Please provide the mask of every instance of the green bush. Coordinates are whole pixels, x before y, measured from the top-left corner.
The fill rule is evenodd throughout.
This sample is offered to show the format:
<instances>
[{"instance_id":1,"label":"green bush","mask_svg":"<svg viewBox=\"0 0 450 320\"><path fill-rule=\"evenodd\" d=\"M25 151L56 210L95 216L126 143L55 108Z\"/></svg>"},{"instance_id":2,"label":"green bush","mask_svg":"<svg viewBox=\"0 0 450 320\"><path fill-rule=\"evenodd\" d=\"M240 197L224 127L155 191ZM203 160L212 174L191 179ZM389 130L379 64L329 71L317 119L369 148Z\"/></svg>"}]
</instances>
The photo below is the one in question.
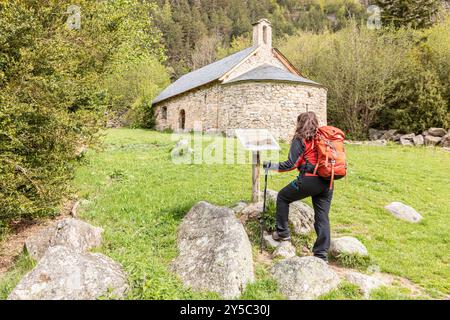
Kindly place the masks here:
<instances>
[{"instance_id":1,"label":"green bush","mask_svg":"<svg viewBox=\"0 0 450 320\"><path fill-rule=\"evenodd\" d=\"M86 29L72 30L66 27L64 16L70 3L61 1L44 4L38 1L11 1L0 4L0 42L6 44L1 46L0 53L0 220L5 222L10 219L41 216L55 213L60 199L68 192L66 182L71 177L73 166L79 150L82 146L93 142L102 112L101 95L98 86L98 75L102 69L94 58L97 54L101 53L93 42L95 36L86 23ZM89 12L93 7L86 3L83 9Z\"/></svg>"},{"instance_id":2,"label":"green bush","mask_svg":"<svg viewBox=\"0 0 450 320\"><path fill-rule=\"evenodd\" d=\"M82 157L78 156L81 149L96 143L97 132L104 122L103 116L110 98L104 84L107 79L121 79L117 75L128 65L132 66L126 76L134 77L133 72L153 72L163 82L168 80L160 63L164 58L159 33L152 26L151 14L154 4L146 4L136 1L78 1L81 16L79 28L69 28L67 23L70 1L55 1L45 2L34 0L27 1L13 0L0 3L0 95L0 235L11 219L31 218L56 214L62 199L70 194L68 183L72 176L74 167ZM137 111L150 126L152 115L148 102L158 89L158 84L149 83L148 78L136 76L134 84L142 81L142 86L150 85L149 93L133 92L133 97L139 96L141 100L134 100ZM135 87L138 92L142 87Z\"/></svg>"},{"instance_id":3,"label":"green bush","mask_svg":"<svg viewBox=\"0 0 450 320\"><path fill-rule=\"evenodd\" d=\"M425 70L421 67L413 69L411 64L403 78L399 77L400 81L393 89L386 102L385 106L380 112L376 125L383 128L396 128L403 132L412 132L419 133L431 127L448 127L448 102L444 97L444 88L438 78L436 73L431 70Z\"/></svg>"}]
</instances>

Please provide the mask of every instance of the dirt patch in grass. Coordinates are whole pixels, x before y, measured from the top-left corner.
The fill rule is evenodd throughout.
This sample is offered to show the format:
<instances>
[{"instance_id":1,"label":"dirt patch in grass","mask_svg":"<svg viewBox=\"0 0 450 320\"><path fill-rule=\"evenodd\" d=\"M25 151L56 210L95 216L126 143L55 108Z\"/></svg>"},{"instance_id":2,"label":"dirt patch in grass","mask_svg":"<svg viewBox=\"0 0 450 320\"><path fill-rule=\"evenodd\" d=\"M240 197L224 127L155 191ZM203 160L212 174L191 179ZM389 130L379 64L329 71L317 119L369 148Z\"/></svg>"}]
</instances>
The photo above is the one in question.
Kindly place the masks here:
<instances>
[{"instance_id":1,"label":"dirt patch in grass","mask_svg":"<svg viewBox=\"0 0 450 320\"><path fill-rule=\"evenodd\" d=\"M36 233L43 229L48 223L42 222L38 222L34 220L23 220L21 221L12 222L10 226L11 233L0 245L0 277L13 266L17 258L23 250L24 243L27 238L31 235Z\"/></svg>"},{"instance_id":2,"label":"dirt patch in grass","mask_svg":"<svg viewBox=\"0 0 450 320\"><path fill-rule=\"evenodd\" d=\"M258 252L255 259L256 262L266 266L272 266L273 261L270 253L266 251L263 251L262 253L258 251Z\"/></svg>"},{"instance_id":3,"label":"dirt patch in grass","mask_svg":"<svg viewBox=\"0 0 450 320\"><path fill-rule=\"evenodd\" d=\"M52 223L72 215L72 214L76 214L77 201L73 200L67 200L64 204L61 210L61 214L53 218L39 219L24 219L16 221L12 221L9 226L9 233L6 237L0 244L0 277L13 266L19 256L23 251L25 240L30 236L39 232L47 226Z\"/></svg>"}]
</instances>

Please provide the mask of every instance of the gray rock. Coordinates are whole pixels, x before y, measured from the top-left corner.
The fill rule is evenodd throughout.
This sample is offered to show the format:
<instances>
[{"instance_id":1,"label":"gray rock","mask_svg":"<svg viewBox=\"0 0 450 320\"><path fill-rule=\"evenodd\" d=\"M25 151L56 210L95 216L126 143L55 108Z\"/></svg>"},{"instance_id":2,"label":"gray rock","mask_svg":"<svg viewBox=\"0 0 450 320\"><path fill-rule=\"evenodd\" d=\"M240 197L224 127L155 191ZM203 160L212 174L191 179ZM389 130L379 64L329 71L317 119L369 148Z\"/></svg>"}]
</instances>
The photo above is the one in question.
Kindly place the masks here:
<instances>
[{"instance_id":1,"label":"gray rock","mask_svg":"<svg viewBox=\"0 0 450 320\"><path fill-rule=\"evenodd\" d=\"M248 205L247 203L243 201L239 201L238 203L234 205L231 209L236 213L241 213Z\"/></svg>"},{"instance_id":2,"label":"gray rock","mask_svg":"<svg viewBox=\"0 0 450 320\"><path fill-rule=\"evenodd\" d=\"M433 127L428 129L428 135L434 136L437 137L442 137L447 134L447 131L445 129L441 128L435 128Z\"/></svg>"},{"instance_id":3,"label":"gray rock","mask_svg":"<svg viewBox=\"0 0 450 320\"><path fill-rule=\"evenodd\" d=\"M281 293L291 300L299 300L314 299L336 288L339 284L340 280L336 273L328 267L327 263L320 259L312 256L304 257L295 256L291 258L283 260L273 266L272 271L274 278L278 282L278 287Z\"/></svg>"},{"instance_id":4,"label":"gray rock","mask_svg":"<svg viewBox=\"0 0 450 320\"><path fill-rule=\"evenodd\" d=\"M289 221L293 226L293 230L292 230L295 234L299 234L303 235L308 233L314 230L314 210L308 205L301 201L295 201L290 204L289 209ZM267 194L268 199L271 199L276 202L278 192L268 189Z\"/></svg>"},{"instance_id":5,"label":"gray rock","mask_svg":"<svg viewBox=\"0 0 450 320\"><path fill-rule=\"evenodd\" d=\"M251 244L242 224L236 218L233 211L228 208L215 206L206 202L202 201L192 207L184 218L179 230L178 239L179 256L174 261L172 268L181 278L184 283L196 290L217 292L226 298L234 298L239 296L246 285L254 280L254 275Z\"/></svg>"},{"instance_id":6,"label":"gray rock","mask_svg":"<svg viewBox=\"0 0 450 320\"><path fill-rule=\"evenodd\" d=\"M400 137L399 141L401 145L406 146L410 146L414 145L413 142L414 137L415 139L415 134L413 133L409 133L411 134L405 134L401 136Z\"/></svg>"},{"instance_id":7,"label":"gray rock","mask_svg":"<svg viewBox=\"0 0 450 320\"><path fill-rule=\"evenodd\" d=\"M266 247L273 248L277 248L280 244L280 242L273 239L272 234L268 233L269 232L264 231L263 236L265 243Z\"/></svg>"},{"instance_id":8,"label":"gray rock","mask_svg":"<svg viewBox=\"0 0 450 320\"><path fill-rule=\"evenodd\" d=\"M413 139L414 145L419 146L424 144L424 139L422 135L416 135Z\"/></svg>"},{"instance_id":9,"label":"gray rock","mask_svg":"<svg viewBox=\"0 0 450 320\"><path fill-rule=\"evenodd\" d=\"M374 146L386 146L387 144L387 140L383 139L376 139L378 140L369 141L365 141L364 143L365 145Z\"/></svg>"},{"instance_id":10,"label":"gray rock","mask_svg":"<svg viewBox=\"0 0 450 320\"><path fill-rule=\"evenodd\" d=\"M400 202L393 202L386 206L385 205L385 209L386 209L390 212L396 217L403 220L411 222L416 223L422 220L422 216L415 210L411 207L404 204Z\"/></svg>"},{"instance_id":11,"label":"gray rock","mask_svg":"<svg viewBox=\"0 0 450 320\"><path fill-rule=\"evenodd\" d=\"M400 140L400 144L404 146L412 146L414 145L412 141L413 140L402 138L401 136Z\"/></svg>"},{"instance_id":12,"label":"gray rock","mask_svg":"<svg viewBox=\"0 0 450 320\"><path fill-rule=\"evenodd\" d=\"M95 227L83 221L72 218L65 218L65 219L57 221L53 223L42 231L27 238L25 242L25 247L30 256L37 261L43 256L49 247L61 245L66 246L77 252L84 252L101 244L102 239L101 235L104 229L97 227Z\"/></svg>"},{"instance_id":13,"label":"gray rock","mask_svg":"<svg viewBox=\"0 0 450 320\"><path fill-rule=\"evenodd\" d=\"M405 134L400 137L401 139L405 139L409 140L413 141L412 140L415 136L415 134L413 133L409 133L411 134Z\"/></svg>"},{"instance_id":14,"label":"gray rock","mask_svg":"<svg viewBox=\"0 0 450 320\"><path fill-rule=\"evenodd\" d=\"M372 140L377 140L381 138L387 131L388 130L379 130L371 128L369 130L369 139Z\"/></svg>"},{"instance_id":15,"label":"gray rock","mask_svg":"<svg viewBox=\"0 0 450 320\"><path fill-rule=\"evenodd\" d=\"M381 138L386 140L389 141L393 141L394 139L394 137L398 130L396 129L390 129L385 132Z\"/></svg>"},{"instance_id":16,"label":"gray rock","mask_svg":"<svg viewBox=\"0 0 450 320\"><path fill-rule=\"evenodd\" d=\"M428 135L428 130L424 130L422 133L423 137L424 136Z\"/></svg>"},{"instance_id":17,"label":"gray rock","mask_svg":"<svg viewBox=\"0 0 450 320\"><path fill-rule=\"evenodd\" d=\"M402 135L403 134L396 133L398 134L393 135L392 140L396 142L399 142Z\"/></svg>"},{"instance_id":18,"label":"gray rock","mask_svg":"<svg viewBox=\"0 0 450 320\"><path fill-rule=\"evenodd\" d=\"M258 202L256 203L252 203L248 204L245 208L242 209L241 213L248 216L248 217L252 218L258 217L263 210L263 204L262 202Z\"/></svg>"},{"instance_id":19,"label":"gray rock","mask_svg":"<svg viewBox=\"0 0 450 320\"><path fill-rule=\"evenodd\" d=\"M442 139L441 137L437 137L429 135L428 135L424 137L424 141L425 145L430 146L434 146L438 144Z\"/></svg>"},{"instance_id":20,"label":"gray rock","mask_svg":"<svg viewBox=\"0 0 450 320\"><path fill-rule=\"evenodd\" d=\"M340 238L332 239L329 250L332 256L338 258L340 254L344 254L353 255L353 254L363 256L367 256L368 252L365 246L357 239L353 237L346 236Z\"/></svg>"},{"instance_id":21,"label":"gray rock","mask_svg":"<svg viewBox=\"0 0 450 320\"><path fill-rule=\"evenodd\" d=\"M92 300L107 295L113 298L123 298L128 288L126 275L123 271L120 265L111 259L99 253L80 253L72 250L64 246L55 246L49 248L33 270L28 273L19 283L11 293L8 298L10 300Z\"/></svg>"},{"instance_id":22,"label":"gray rock","mask_svg":"<svg viewBox=\"0 0 450 320\"><path fill-rule=\"evenodd\" d=\"M443 136L441 141L440 142L441 146L445 148L449 148L450 146L450 133L448 133L444 136Z\"/></svg>"},{"instance_id":23,"label":"gray rock","mask_svg":"<svg viewBox=\"0 0 450 320\"><path fill-rule=\"evenodd\" d=\"M272 255L274 258L279 257L285 259L293 257L296 255L296 250L295 248L290 241L283 241L279 243Z\"/></svg>"},{"instance_id":24,"label":"gray rock","mask_svg":"<svg viewBox=\"0 0 450 320\"><path fill-rule=\"evenodd\" d=\"M357 285L360 289L361 293L363 294L364 298L368 299L370 296L371 291L385 285L385 283L379 279L372 276L366 275L358 272L350 271L346 271L345 276L346 280L353 284Z\"/></svg>"}]
</instances>

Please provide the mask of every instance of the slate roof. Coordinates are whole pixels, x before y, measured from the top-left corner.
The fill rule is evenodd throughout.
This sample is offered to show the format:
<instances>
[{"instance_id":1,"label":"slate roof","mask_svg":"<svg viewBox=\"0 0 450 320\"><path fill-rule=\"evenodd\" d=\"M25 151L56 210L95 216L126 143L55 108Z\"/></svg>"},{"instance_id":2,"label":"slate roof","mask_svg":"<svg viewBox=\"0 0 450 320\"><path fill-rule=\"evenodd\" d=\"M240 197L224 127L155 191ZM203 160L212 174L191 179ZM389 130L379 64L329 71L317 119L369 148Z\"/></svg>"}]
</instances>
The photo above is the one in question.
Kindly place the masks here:
<instances>
[{"instance_id":1,"label":"slate roof","mask_svg":"<svg viewBox=\"0 0 450 320\"><path fill-rule=\"evenodd\" d=\"M169 98L184 92L195 88L218 79L244 59L253 51L257 48L253 47L249 47L215 62L193 71L184 75L170 85L165 89L153 100L153 104Z\"/></svg>"},{"instance_id":2,"label":"slate roof","mask_svg":"<svg viewBox=\"0 0 450 320\"><path fill-rule=\"evenodd\" d=\"M296 82L300 83L320 86L320 84L308 79L292 73L285 70L272 65L267 64L263 64L241 75L226 82L226 83L230 83L242 81L259 81L270 80L275 81Z\"/></svg>"},{"instance_id":3,"label":"slate roof","mask_svg":"<svg viewBox=\"0 0 450 320\"><path fill-rule=\"evenodd\" d=\"M152 105L182 93L193 89L219 79L222 76L243 60L257 48L249 47L222 59L186 74L182 76L177 80L171 84L165 89L153 100ZM306 84L321 86L320 84L282 69L268 64L264 64L249 71L236 78L232 79L225 83L231 83L241 81L260 81L269 80L291 82L296 82Z\"/></svg>"}]
</instances>

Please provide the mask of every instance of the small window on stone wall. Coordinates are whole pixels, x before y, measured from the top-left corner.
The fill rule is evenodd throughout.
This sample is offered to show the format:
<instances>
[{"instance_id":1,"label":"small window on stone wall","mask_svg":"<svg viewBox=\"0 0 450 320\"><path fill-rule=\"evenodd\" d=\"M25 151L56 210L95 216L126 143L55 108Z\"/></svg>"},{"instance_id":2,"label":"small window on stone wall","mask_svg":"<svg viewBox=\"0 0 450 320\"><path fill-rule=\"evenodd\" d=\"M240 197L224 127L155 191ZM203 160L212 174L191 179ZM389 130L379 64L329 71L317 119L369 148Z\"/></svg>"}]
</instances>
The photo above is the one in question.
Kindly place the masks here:
<instances>
[{"instance_id":1,"label":"small window on stone wall","mask_svg":"<svg viewBox=\"0 0 450 320\"><path fill-rule=\"evenodd\" d=\"M161 116L163 120L167 120L167 108L165 105L163 108L162 106L161 112Z\"/></svg>"}]
</instances>

